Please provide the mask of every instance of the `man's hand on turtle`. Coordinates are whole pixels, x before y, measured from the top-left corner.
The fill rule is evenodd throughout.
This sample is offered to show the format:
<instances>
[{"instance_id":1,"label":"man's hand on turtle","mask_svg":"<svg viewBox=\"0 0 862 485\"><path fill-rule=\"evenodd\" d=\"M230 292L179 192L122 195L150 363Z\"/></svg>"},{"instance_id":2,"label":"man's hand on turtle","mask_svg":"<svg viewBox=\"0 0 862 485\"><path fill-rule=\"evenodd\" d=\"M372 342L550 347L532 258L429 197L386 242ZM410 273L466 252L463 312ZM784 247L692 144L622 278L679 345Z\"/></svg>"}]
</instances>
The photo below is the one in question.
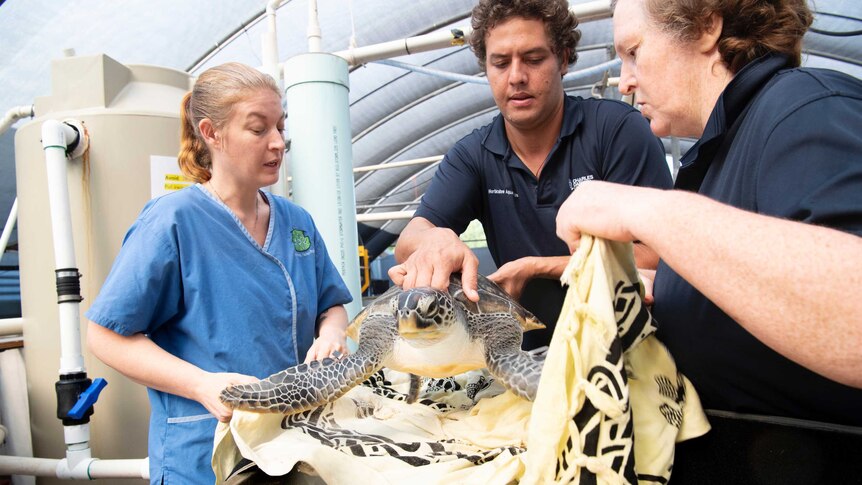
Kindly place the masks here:
<instances>
[{"instance_id":1,"label":"man's hand on turtle","mask_svg":"<svg viewBox=\"0 0 862 485\"><path fill-rule=\"evenodd\" d=\"M524 257L505 264L492 274L487 277L499 286L515 300L520 300L521 294L526 283L532 279L536 273L531 257Z\"/></svg>"},{"instance_id":2,"label":"man's hand on turtle","mask_svg":"<svg viewBox=\"0 0 862 485\"><path fill-rule=\"evenodd\" d=\"M395 284L407 289L418 287L432 287L436 289L445 291L448 287L450 275L455 272L460 272L462 276L462 284L465 295L472 301L478 301L478 259L475 255L455 234L452 230L443 228L433 228L423 231L422 242L417 248L402 264L392 267L389 271L389 276Z\"/></svg>"}]
</instances>

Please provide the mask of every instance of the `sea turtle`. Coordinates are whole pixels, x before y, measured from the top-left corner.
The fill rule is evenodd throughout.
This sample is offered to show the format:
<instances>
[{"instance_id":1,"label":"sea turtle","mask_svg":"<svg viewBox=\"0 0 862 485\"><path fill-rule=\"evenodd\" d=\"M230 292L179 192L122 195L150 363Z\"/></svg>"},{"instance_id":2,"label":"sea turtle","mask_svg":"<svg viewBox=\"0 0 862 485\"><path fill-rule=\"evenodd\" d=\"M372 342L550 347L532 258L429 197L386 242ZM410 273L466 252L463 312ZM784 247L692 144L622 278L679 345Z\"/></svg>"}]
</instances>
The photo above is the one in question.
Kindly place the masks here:
<instances>
[{"instance_id":1,"label":"sea turtle","mask_svg":"<svg viewBox=\"0 0 862 485\"><path fill-rule=\"evenodd\" d=\"M358 342L357 352L339 359L325 359L289 368L255 383L229 387L221 392L221 401L235 409L291 414L315 408L336 399L383 367L427 377L442 378L485 367L509 390L528 400L534 400L545 355L521 350L522 332L545 327L535 316L516 302L493 282L480 275L478 287L480 298L478 303L472 302L464 295L459 274L451 276L447 292L425 287L406 290L394 286L370 304L355 317L347 332ZM410 402L417 395L419 379L414 377L411 381Z\"/></svg>"}]
</instances>

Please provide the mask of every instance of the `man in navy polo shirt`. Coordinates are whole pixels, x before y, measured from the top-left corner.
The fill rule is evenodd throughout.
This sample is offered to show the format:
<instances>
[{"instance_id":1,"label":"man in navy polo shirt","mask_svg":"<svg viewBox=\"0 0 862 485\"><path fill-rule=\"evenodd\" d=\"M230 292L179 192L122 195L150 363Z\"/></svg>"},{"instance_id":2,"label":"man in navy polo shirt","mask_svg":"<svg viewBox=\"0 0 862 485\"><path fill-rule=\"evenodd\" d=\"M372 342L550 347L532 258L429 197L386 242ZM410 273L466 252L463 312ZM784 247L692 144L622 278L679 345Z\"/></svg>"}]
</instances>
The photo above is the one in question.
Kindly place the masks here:
<instances>
[{"instance_id":1,"label":"man in navy polo shirt","mask_svg":"<svg viewBox=\"0 0 862 485\"><path fill-rule=\"evenodd\" d=\"M457 237L474 218L482 222L497 271L489 276L546 324L549 329L525 333L524 349L548 345L565 296L559 280L570 254L566 244L555 235L555 215L566 198L582 181L593 179L670 189L672 182L662 146L640 114L628 105L615 101L569 97L563 92L562 77L576 58L575 48L580 36L575 15L570 12L566 0L481 0L472 13L471 45L489 81L494 99L501 112L491 123L461 139L445 156L415 215L400 236L396 249L396 259L403 263L390 270L391 279L405 288L429 286L445 290L451 273L461 271L466 295L475 301L478 261L470 249ZM646 247L636 247L636 257L639 267L654 267L658 261Z\"/></svg>"}]
</instances>

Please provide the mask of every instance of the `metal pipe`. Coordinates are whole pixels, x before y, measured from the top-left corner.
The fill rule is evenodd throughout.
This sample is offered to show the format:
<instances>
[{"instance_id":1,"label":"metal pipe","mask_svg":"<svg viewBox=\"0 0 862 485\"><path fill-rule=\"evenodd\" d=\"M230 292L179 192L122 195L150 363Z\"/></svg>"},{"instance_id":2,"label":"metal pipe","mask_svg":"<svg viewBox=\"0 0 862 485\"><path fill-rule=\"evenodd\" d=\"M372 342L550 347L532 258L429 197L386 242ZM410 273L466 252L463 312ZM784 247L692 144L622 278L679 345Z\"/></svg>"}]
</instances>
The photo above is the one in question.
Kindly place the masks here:
<instances>
[{"instance_id":1,"label":"metal pipe","mask_svg":"<svg viewBox=\"0 0 862 485\"><path fill-rule=\"evenodd\" d=\"M465 44L472 29L469 25L447 31L437 32L418 36L335 52L334 55L341 57L347 61L349 65L354 66L364 64L372 61L455 46L460 46Z\"/></svg>"},{"instance_id":2,"label":"metal pipe","mask_svg":"<svg viewBox=\"0 0 862 485\"><path fill-rule=\"evenodd\" d=\"M385 208L389 208L411 206L419 205L421 203L418 201L411 202L386 203L374 204L357 205L356 208L358 210L371 210Z\"/></svg>"},{"instance_id":3,"label":"metal pipe","mask_svg":"<svg viewBox=\"0 0 862 485\"><path fill-rule=\"evenodd\" d=\"M446 31L436 32L424 35L339 51L333 54L346 59L351 67L373 61L449 47L463 45L468 42L472 29L469 24ZM610 0L598 0L572 6L570 10L577 16L580 22L598 20L611 17Z\"/></svg>"},{"instance_id":4,"label":"metal pipe","mask_svg":"<svg viewBox=\"0 0 862 485\"><path fill-rule=\"evenodd\" d=\"M598 0L596 1L582 3L571 7L570 9L577 17L579 22L594 21L612 17L611 4L611 0Z\"/></svg>"},{"instance_id":5,"label":"metal pipe","mask_svg":"<svg viewBox=\"0 0 862 485\"><path fill-rule=\"evenodd\" d=\"M393 60L383 59L374 62L386 65L433 76L458 82L474 84L482 84L487 85L489 82L486 77L469 75L439 70ZM569 72L562 79L563 83L570 84L576 82L581 82L596 76L602 75L607 71L617 68L621 62L619 59L614 59L580 70Z\"/></svg>"},{"instance_id":6,"label":"metal pipe","mask_svg":"<svg viewBox=\"0 0 862 485\"><path fill-rule=\"evenodd\" d=\"M0 319L0 337L8 336L13 335L18 335L22 334L23 330L23 318L9 318L7 319Z\"/></svg>"},{"instance_id":7,"label":"metal pipe","mask_svg":"<svg viewBox=\"0 0 862 485\"><path fill-rule=\"evenodd\" d=\"M435 77L446 79L457 82L472 84L477 84L488 85L489 83L487 78L483 76L479 76L450 72L403 62L390 59L382 59L373 62L379 64L388 65L394 67L434 76Z\"/></svg>"},{"instance_id":8,"label":"metal pipe","mask_svg":"<svg viewBox=\"0 0 862 485\"><path fill-rule=\"evenodd\" d=\"M412 218L415 211L411 210L405 211L380 212L361 214L357 214L356 217L357 222L389 221L390 220L408 219Z\"/></svg>"},{"instance_id":9,"label":"metal pipe","mask_svg":"<svg viewBox=\"0 0 862 485\"><path fill-rule=\"evenodd\" d=\"M384 163L384 164L369 165L360 167L355 167L353 170L354 173L369 172L378 170L398 168L406 166L425 164L430 164L438 162L443 159L442 155L422 158L397 162Z\"/></svg>"},{"instance_id":10,"label":"metal pipe","mask_svg":"<svg viewBox=\"0 0 862 485\"><path fill-rule=\"evenodd\" d=\"M24 475L44 477L55 477L63 479L69 479L88 480L106 478L138 478L149 479L149 459L103 460L91 458L70 469L68 459L53 459L7 456L0 455L0 475Z\"/></svg>"}]
</instances>

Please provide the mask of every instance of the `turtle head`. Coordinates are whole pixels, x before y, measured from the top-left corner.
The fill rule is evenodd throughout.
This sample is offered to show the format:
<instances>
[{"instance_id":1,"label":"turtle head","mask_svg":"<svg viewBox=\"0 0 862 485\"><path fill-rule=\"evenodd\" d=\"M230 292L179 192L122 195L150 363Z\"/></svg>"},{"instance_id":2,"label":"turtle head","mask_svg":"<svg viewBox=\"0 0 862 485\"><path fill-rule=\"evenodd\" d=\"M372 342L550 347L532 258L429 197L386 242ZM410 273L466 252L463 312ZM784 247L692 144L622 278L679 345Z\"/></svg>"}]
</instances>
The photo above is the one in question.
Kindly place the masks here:
<instances>
[{"instance_id":1,"label":"turtle head","mask_svg":"<svg viewBox=\"0 0 862 485\"><path fill-rule=\"evenodd\" d=\"M431 288L416 288L402 292L397 298L395 312L398 324L398 330L401 337L409 340L428 341L433 341L448 335L450 329L456 320L454 306L451 298L447 293Z\"/></svg>"}]
</instances>

